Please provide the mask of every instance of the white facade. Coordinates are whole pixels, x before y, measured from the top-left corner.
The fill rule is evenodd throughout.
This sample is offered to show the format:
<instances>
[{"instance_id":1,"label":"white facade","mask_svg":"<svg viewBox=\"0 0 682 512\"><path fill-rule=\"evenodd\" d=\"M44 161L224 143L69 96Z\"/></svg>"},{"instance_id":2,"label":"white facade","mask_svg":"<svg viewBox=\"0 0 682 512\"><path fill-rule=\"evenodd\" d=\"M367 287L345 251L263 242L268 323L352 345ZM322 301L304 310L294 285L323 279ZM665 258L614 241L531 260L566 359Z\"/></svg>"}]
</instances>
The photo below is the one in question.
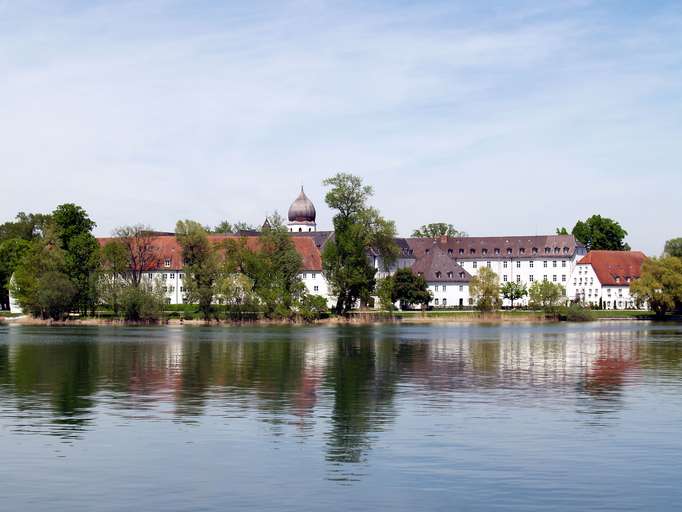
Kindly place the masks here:
<instances>
[{"instance_id":1,"label":"white facade","mask_svg":"<svg viewBox=\"0 0 682 512\"><path fill-rule=\"evenodd\" d=\"M431 282L426 284L428 285L428 289L431 293L433 297L429 305L435 308L448 308L469 307L473 305L473 300L469 295L469 287L468 283L456 283Z\"/></svg>"},{"instance_id":2,"label":"white facade","mask_svg":"<svg viewBox=\"0 0 682 512\"><path fill-rule=\"evenodd\" d=\"M577 300L587 305L604 309L634 309L636 305L634 298L631 296L629 287L630 283L630 278L624 278L624 282L619 285L603 285L599 279L591 264L578 264L572 277L569 289L569 298L572 300Z\"/></svg>"}]
</instances>

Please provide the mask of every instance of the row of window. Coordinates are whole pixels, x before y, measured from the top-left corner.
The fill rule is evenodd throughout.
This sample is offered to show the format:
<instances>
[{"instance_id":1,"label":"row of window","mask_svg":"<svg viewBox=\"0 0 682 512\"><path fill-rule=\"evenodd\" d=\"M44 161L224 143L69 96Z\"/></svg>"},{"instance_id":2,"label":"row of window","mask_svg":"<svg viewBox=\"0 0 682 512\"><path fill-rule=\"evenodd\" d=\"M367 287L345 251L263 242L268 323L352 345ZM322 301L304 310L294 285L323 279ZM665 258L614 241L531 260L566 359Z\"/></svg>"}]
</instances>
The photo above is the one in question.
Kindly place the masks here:
<instances>
[{"instance_id":1,"label":"row of window","mask_svg":"<svg viewBox=\"0 0 682 512\"><path fill-rule=\"evenodd\" d=\"M440 288L440 290L444 292L447 290L447 285L443 285L445 284L441 285L435 285L434 287L434 291L437 292L439 291L439 286ZM463 291L464 290L464 286L463 285L459 285L459 291Z\"/></svg>"},{"instance_id":2,"label":"row of window","mask_svg":"<svg viewBox=\"0 0 682 512\"><path fill-rule=\"evenodd\" d=\"M446 306L448 305L447 300L448 299L444 298L440 302L438 298L437 298L433 301L435 306ZM472 306L474 303L473 298L469 298L468 301L469 306ZM459 302L459 306L463 306L464 305L464 301L460 297Z\"/></svg>"},{"instance_id":3,"label":"row of window","mask_svg":"<svg viewBox=\"0 0 682 512\"><path fill-rule=\"evenodd\" d=\"M558 247L551 248L546 246L543 253L548 254L562 254L570 254L570 247L563 247L563 251ZM498 248L493 249L493 254L497 256L501 254L501 250ZM540 253L539 249L534 247L531 251L532 254L536 255ZM482 248L480 254L487 255L490 251L486 248ZM458 255L465 255L465 249L463 248L458 248ZM513 255L513 249L511 248L506 248L506 255ZM475 255L477 250L471 247L469 250L469 255ZM449 256L454 256L454 250L450 247L447 252ZM519 248L519 254L526 254L526 249L524 248ZM427 249L425 251L427 255L431 251Z\"/></svg>"},{"instance_id":4,"label":"row of window","mask_svg":"<svg viewBox=\"0 0 682 512\"><path fill-rule=\"evenodd\" d=\"M169 278L174 281L176 274L174 273L166 274L168 273L162 273L161 276L162 280L166 280ZM149 274L148 272L148 279L152 281L154 277L154 273L150 272ZM183 278L184 280L184 273L178 273L178 279L182 280Z\"/></svg>"},{"instance_id":5,"label":"row of window","mask_svg":"<svg viewBox=\"0 0 682 512\"><path fill-rule=\"evenodd\" d=\"M552 262L552 268L558 268L558 261L554 260ZM566 260L561 260L561 268L566 268L567 264ZM549 268L549 263L546 259L543 263L543 268ZM522 261L516 261L516 268L521 268ZM530 260L529 262L529 268L534 268L534 261ZM474 261L472 264L473 268L478 268L478 262ZM508 261L503 261L503 268L508 268ZM487 261L486 266L490 268L492 264L492 261Z\"/></svg>"},{"instance_id":6,"label":"row of window","mask_svg":"<svg viewBox=\"0 0 682 512\"><path fill-rule=\"evenodd\" d=\"M554 282L558 282L558 277L556 274L552 276L552 281ZM561 275L561 282L566 282L567 278L567 276L565 275ZM521 276L517 274L516 278L516 282L519 283L521 282ZM503 275L503 282L508 282L508 277L507 275ZM529 275L529 280L530 282L534 282L534 275ZM544 275L543 278L544 282L548 280L548 275Z\"/></svg>"}]
</instances>

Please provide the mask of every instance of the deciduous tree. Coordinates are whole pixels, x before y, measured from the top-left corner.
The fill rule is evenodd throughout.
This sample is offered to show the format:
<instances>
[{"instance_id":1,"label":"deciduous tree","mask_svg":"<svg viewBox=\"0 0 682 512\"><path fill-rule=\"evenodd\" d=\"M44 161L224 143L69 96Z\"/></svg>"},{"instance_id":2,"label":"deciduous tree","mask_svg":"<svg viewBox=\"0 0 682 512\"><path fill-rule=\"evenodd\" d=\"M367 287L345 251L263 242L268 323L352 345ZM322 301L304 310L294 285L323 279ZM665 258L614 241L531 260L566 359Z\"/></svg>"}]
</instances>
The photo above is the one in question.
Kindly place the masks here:
<instances>
[{"instance_id":1,"label":"deciduous tree","mask_svg":"<svg viewBox=\"0 0 682 512\"><path fill-rule=\"evenodd\" d=\"M467 232L457 230L453 225L441 222L436 223L432 223L420 226L422 227L413 231L412 236L419 238L437 238L441 236L456 237L467 237Z\"/></svg>"},{"instance_id":2,"label":"deciduous tree","mask_svg":"<svg viewBox=\"0 0 682 512\"><path fill-rule=\"evenodd\" d=\"M526 296L528 292L525 284L518 282L508 281L500 288L503 298L507 299L511 301L511 307L514 308L514 301L521 299Z\"/></svg>"},{"instance_id":3,"label":"deciduous tree","mask_svg":"<svg viewBox=\"0 0 682 512\"><path fill-rule=\"evenodd\" d=\"M674 256L668 256L661 258L652 258L645 260L642 266L640 277L630 284L630 291L640 305L646 303L659 317L668 312L682 309L682 259Z\"/></svg>"},{"instance_id":4,"label":"deciduous tree","mask_svg":"<svg viewBox=\"0 0 682 512\"><path fill-rule=\"evenodd\" d=\"M664 256L669 256L682 258L682 238L673 238L675 239L668 240L665 244L664 252Z\"/></svg>"},{"instance_id":5,"label":"deciduous tree","mask_svg":"<svg viewBox=\"0 0 682 512\"><path fill-rule=\"evenodd\" d=\"M392 287L392 301L400 303L402 309L406 309L413 305L419 305L425 308L431 302L432 296L428 289L427 283L423 277L414 273L410 268L402 268L397 270L391 278L393 282Z\"/></svg>"},{"instance_id":6,"label":"deciduous tree","mask_svg":"<svg viewBox=\"0 0 682 512\"><path fill-rule=\"evenodd\" d=\"M557 307L566 302L565 290L562 285L545 280L540 281L535 281L530 287L528 291L530 304L534 307L550 312L556 310Z\"/></svg>"},{"instance_id":7,"label":"deciduous tree","mask_svg":"<svg viewBox=\"0 0 682 512\"><path fill-rule=\"evenodd\" d=\"M477 275L473 276L469 284L469 291L470 295L475 301L477 310L485 312L491 311L500 308L500 289L498 276L493 270L487 267L483 267L479 271Z\"/></svg>"},{"instance_id":8,"label":"deciduous tree","mask_svg":"<svg viewBox=\"0 0 682 512\"><path fill-rule=\"evenodd\" d=\"M572 233L578 241L584 244L588 250L612 250L625 251L630 250L630 246L623 241L628 234L617 221L598 215L593 215L585 221L578 221L573 228Z\"/></svg>"}]
</instances>

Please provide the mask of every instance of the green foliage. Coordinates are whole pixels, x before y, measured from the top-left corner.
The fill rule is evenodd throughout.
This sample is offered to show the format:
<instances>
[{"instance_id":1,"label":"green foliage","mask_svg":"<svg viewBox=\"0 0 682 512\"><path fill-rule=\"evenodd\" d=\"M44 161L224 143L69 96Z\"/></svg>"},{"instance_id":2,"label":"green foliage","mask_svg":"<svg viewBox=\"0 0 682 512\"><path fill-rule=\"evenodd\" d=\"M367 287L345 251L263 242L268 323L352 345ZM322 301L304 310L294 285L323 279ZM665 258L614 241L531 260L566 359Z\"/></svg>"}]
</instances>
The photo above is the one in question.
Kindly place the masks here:
<instances>
[{"instance_id":1,"label":"green foliage","mask_svg":"<svg viewBox=\"0 0 682 512\"><path fill-rule=\"evenodd\" d=\"M23 256L30 249L31 245L29 241L19 238L11 238L0 242L0 309L9 309L9 282L19 262Z\"/></svg>"},{"instance_id":2,"label":"green foliage","mask_svg":"<svg viewBox=\"0 0 682 512\"><path fill-rule=\"evenodd\" d=\"M640 277L632 282L630 286L631 293L640 305L646 303L659 317L668 312L682 310L682 259L672 256L661 258L651 258L644 261Z\"/></svg>"},{"instance_id":3,"label":"green foliage","mask_svg":"<svg viewBox=\"0 0 682 512\"><path fill-rule=\"evenodd\" d=\"M625 251L630 250L630 246L623 241L628 233L620 225L617 221L598 215L593 215L585 221L578 221L573 228L572 233L578 241L584 244L588 250L612 250Z\"/></svg>"},{"instance_id":4,"label":"green foliage","mask_svg":"<svg viewBox=\"0 0 682 512\"><path fill-rule=\"evenodd\" d=\"M466 237L467 233L456 229L452 224L449 224L440 222L438 223L432 223L420 226L422 227L413 231L412 236L419 238L436 238L441 236L456 237Z\"/></svg>"},{"instance_id":5,"label":"green foliage","mask_svg":"<svg viewBox=\"0 0 682 512\"><path fill-rule=\"evenodd\" d=\"M515 300L521 299L527 295L528 291L525 284L519 282L515 282L509 281L504 284L500 289L503 298L507 299L511 301L511 306L513 309Z\"/></svg>"},{"instance_id":6,"label":"green foliage","mask_svg":"<svg viewBox=\"0 0 682 512\"><path fill-rule=\"evenodd\" d=\"M12 239L20 239L30 241L42 237L44 233L51 221L50 215L40 214L27 214L23 212L19 212L13 222L7 222L0 225L0 241Z\"/></svg>"},{"instance_id":7,"label":"green foliage","mask_svg":"<svg viewBox=\"0 0 682 512\"><path fill-rule=\"evenodd\" d=\"M66 274L56 271L48 271L40 276L37 281L37 302L34 306L34 312L36 308L40 311L40 316L44 318L63 319L71 309L78 292L76 287Z\"/></svg>"},{"instance_id":8,"label":"green foliage","mask_svg":"<svg viewBox=\"0 0 682 512\"><path fill-rule=\"evenodd\" d=\"M162 317L164 306L164 294L161 287L157 285L148 285L136 286L127 282L120 289L121 293L120 298L120 311L126 321L155 321Z\"/></svg>"},{"instance_id":9,"label":"green foliage","mask_svg":"<svg viewBox=\"0 0 682 512\"><path fill-rule=\"evenodd\" d=\"M381 308L388 311L392 312L394 310L393 291L393 287L394 281L391 275L386 277L378 280L376 284L376 294L379 299Z\"/></svg>"},{"instance_id":10,"label":"green foliage","mask_svg":"<svg viewBox=\"0 0 682 512\"><path fill-rule=\"evenodd\" d=\"M664 251L664 256L671 256L675 257L682 258L682 238L676 238L666 241Z\"/></svg>"},{"instance_id":11,"label":"green foliage","mask_svg":"<svg viewBox=\"0 0 682 512\"><path fill-rule=\"evenodd\" d=\"M567 306L563 306L559 308L559 318L566 321L577 322L591 321L596 319L595 313L590 309L584 307L577 303L572 303Z\"/></svg>"},{"instance_id":12,"label":"green foliage","mask_svg":"<svg viewBox=\"0 0 682 512\"><path fill-rule=\"evenodd\" d=\"M216 289L216 285L219 275L219 259L214 247L209 242L206 231L199 223L189 220L176 222L176 235L183 251L182 255L184 263L185 279L184 283L186 291L187 301L197 302L205 320L210 319L212 311L212 304Z\"/></svg>"},{"instance_id":13,"label":"green foliage","mask_svg":"<svg viewBox=\"0 0 682 512\"><path fill-rule=\"evenodd\" d=\"M545 280L540 281L535 281L528 290L530 306L548 312L556 311L559 306L566 301L565 290L562 285Z\"/></svg>"},{"instance_id":14,"label":"green foliage","mask_svg":"<svg viewBox=\"0 0 682 512\"><path fill-rule=\"evenodd\" d=\"M114 241L125 249L127 263L124 264L124 251L119 247L107 249L111 251L105 257L110 270L112 265L120 271L125 265L126 269L119 273L120 277L139 287L142 281L142 277L145 271L156 266L159 258L155 241L156 235L150 227L140 224L119 227L114 230Z\"/></svg>"},{"instance_id":15,"label":"green foliage","mask_svg":"<svg viewBox=\"0 0 682 512\"><path fill-rule=\"evenodd\" d=\"M341 314L348 312L358 300L368 302L376 284L375 279L376 270L371 263L369 257L371 252L380 256L385 267L391 264L398 255L398 249L394 241L395 233L394 222L385 220L376 209L370 207L366 204L373 192L371 187L363 184L362 178L344 173L340 173L323 181L324 186L331 187L324 198L330 208L338 210L333 220L335 232L334 237L326 243L323 252L323 272L332 290L337 296L336 313Z\"/></svg>"},{"instance_id":16,"label":"green foliage","mask_svg":"<svg viewBox=\"0 0 682 512\"><path fill-rule=\"evenodd\" d=\"M566 227L559 227L561 228L556 228L556 234L559 235L569 235L569 233Z\"/></svg>"},{"instance_id":17,"label":"green foliage","mask_svg":"<svg viewBox=\"0 0 682 512\"><path fill-rule=\"evenodd\" d=\"M473 276L469 284L469 288L470 296L475 299L476 307L479 311L488 312L500 308L500 289L498 275L488 267L484 267L479 270L477 275Z\"/></svg>"},{"instance_id":18,"label":"green foliage","mask_svg":"<svg viewBox=\"0 0 682 512\"><path fill-rule=\"evenodd\" d=\"M396 271L394 275L389 278L393 281L392 286L392 303L398 301L403 309L409 309L410 306L415 305L426 307L432 299L432 296L428 289L425 279L421 276L414 274L410 268L401 268Z\"/></svg>"},{"instance_id":19,"label":"green foliage","mask_svg":"<svg viewBox=\"0 0 682 512\"><path fill-rule=\"evenodd\" d=\"M326 299L323 296L305 293L301 296L298 308L299 315L305 322L311 322L328 316L329 310Z\"/></svg>"},{"instance_id":20,"label":"green foliage","mask_svg":"<svg viewBox=\"0 0 682 512\"><path fill-rule=\"evenodd\" d=\"M245 222L240 221L233 224L226 220L223 220L216 226L211 230L212 233L219 234L225 234L236 233L240 231L259 231L258 227Z\"/></svg>"}]
</instances>

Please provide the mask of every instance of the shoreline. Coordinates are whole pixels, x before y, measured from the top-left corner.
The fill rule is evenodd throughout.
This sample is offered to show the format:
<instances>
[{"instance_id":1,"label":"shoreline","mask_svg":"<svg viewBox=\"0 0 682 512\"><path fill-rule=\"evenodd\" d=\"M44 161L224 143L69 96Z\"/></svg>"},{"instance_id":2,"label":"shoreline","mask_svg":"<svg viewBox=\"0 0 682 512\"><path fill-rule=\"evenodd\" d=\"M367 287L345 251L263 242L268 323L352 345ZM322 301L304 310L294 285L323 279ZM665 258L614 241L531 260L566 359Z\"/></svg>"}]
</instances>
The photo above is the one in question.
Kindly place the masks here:
<instances>
[{"instance_id":1,"label":"shoreline","mask_svg":"<svg viewBox=\"0 0 682 512\"><path fill-rule=\"evenodd\" d=\"M57 320L34 318L27 315L14 317L0 317L0 325L45 326L117 326L124 327L147 326L203 326L226 327L253 326L318 326L341 325L412 324L499 324L549 324L565 322L557 318L538 312L520 312L510 311L490 313L466 312L405 313L401 312L391 315L387 313L363 312L354 313L349 318L333 317L307 322L295 320L274 320L262 319L245 321L185 319L172 318L151 322L136 322L107 318L75 318L64 320ZM628 321L657 320L650 312L632 311L610 316L605 310L591 320L570 323L585 323L599 321ZM670 317L663 320L681 321L681 317Z\"/></svg>"}]
</instances>

